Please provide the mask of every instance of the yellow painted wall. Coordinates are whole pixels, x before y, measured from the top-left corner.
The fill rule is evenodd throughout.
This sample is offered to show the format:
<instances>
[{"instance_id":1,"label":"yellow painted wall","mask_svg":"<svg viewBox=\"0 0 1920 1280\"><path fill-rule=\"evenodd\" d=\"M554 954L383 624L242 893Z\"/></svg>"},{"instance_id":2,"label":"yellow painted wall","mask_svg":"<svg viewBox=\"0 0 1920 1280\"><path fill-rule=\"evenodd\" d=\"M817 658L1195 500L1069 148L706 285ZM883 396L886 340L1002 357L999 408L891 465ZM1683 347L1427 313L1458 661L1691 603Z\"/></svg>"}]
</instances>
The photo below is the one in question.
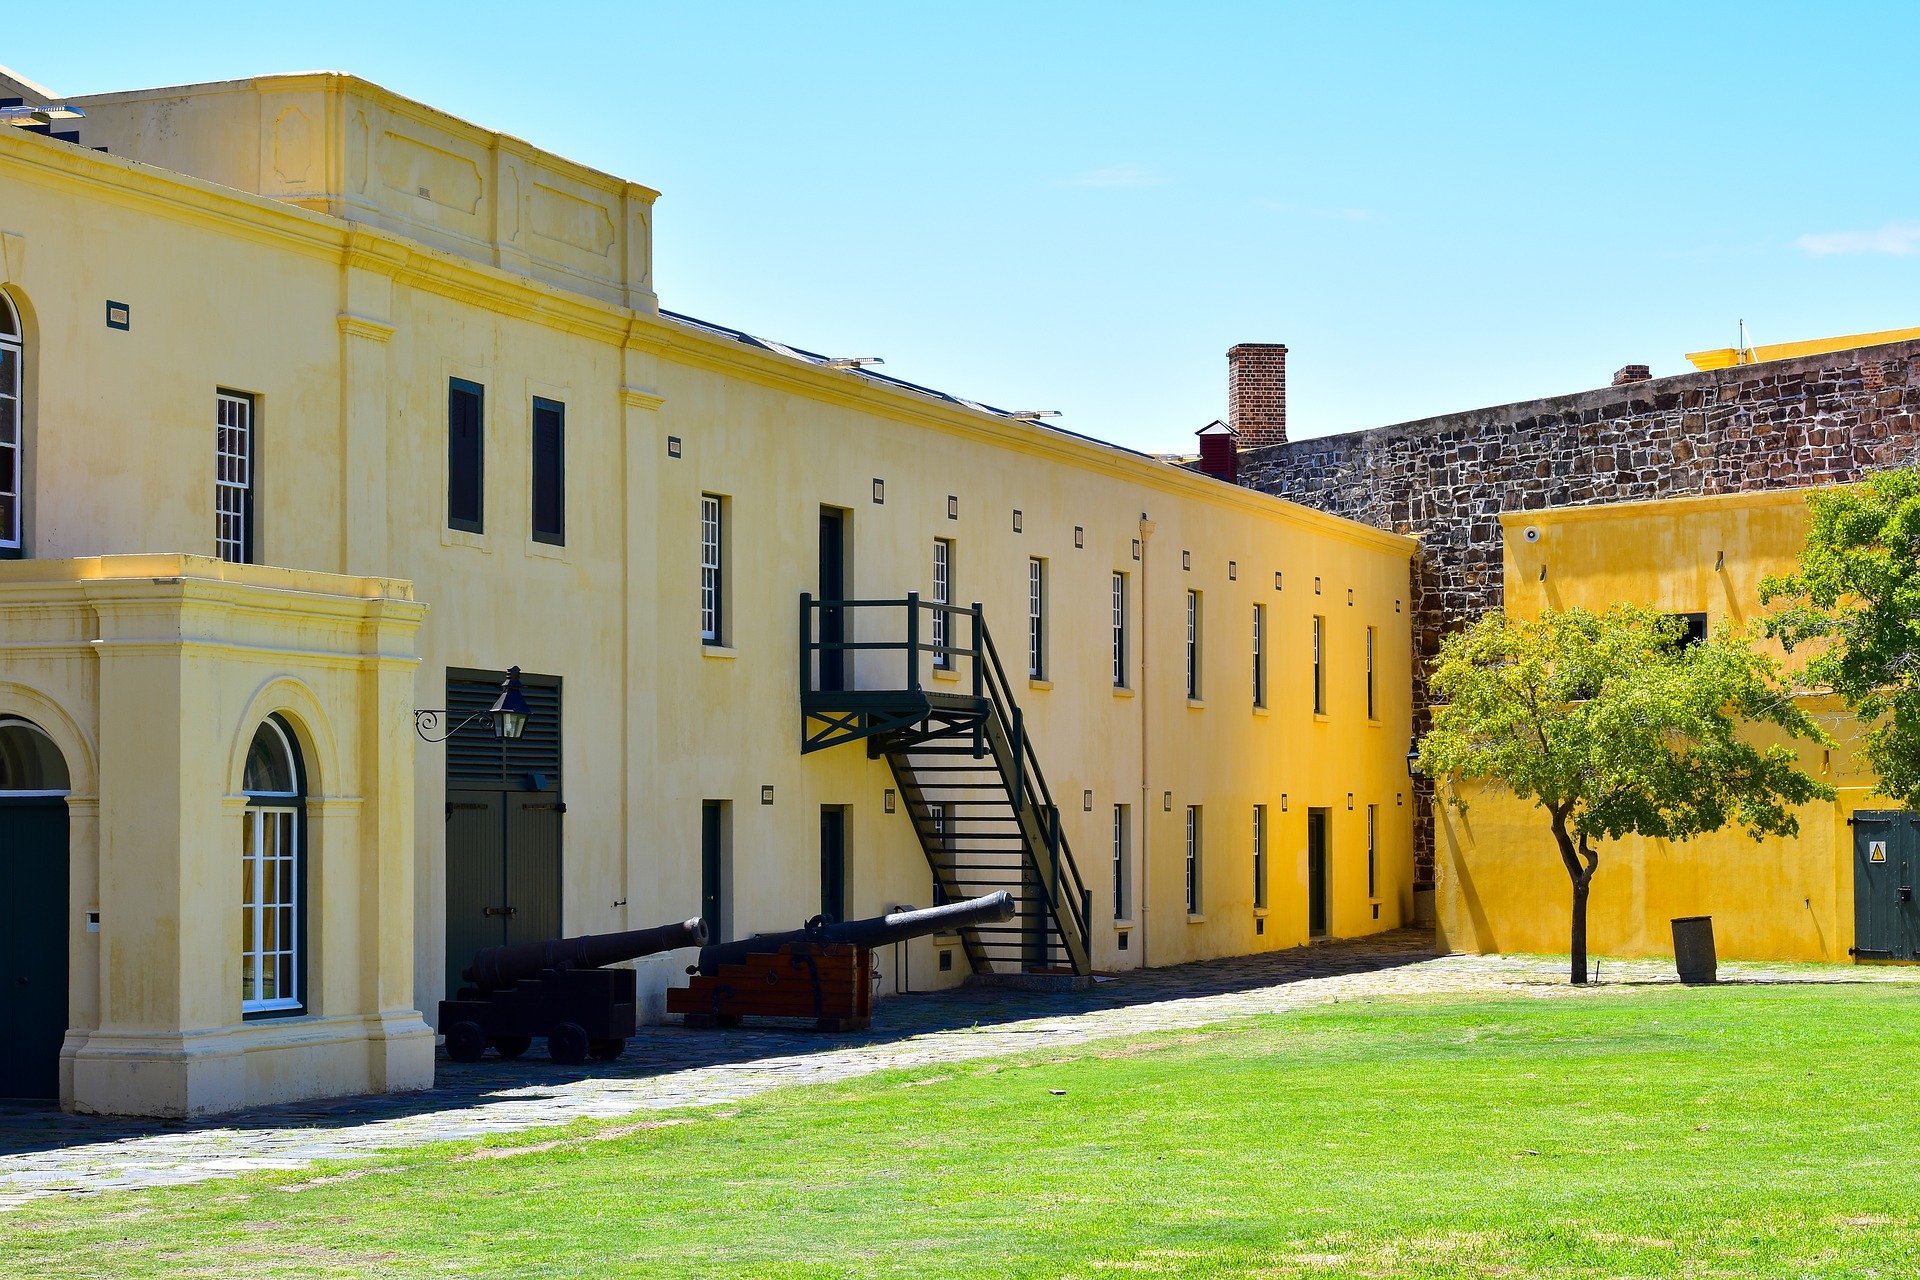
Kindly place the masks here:
<instances>
[{"instance_id":1,"label":"yellow painted wall","mask_svg":"<svg viewBox=\"0 0 1920 1280\"><path fill-rule=\"evenodd\" d=\"M1808 696L1807 705L1838 745L1803 750L1803 766L1838 789L1839 801L1804 806L1799 837L1755 840L1734 829L1680 843L1635 838L1603 845L1590 901L1590 946L1598 954L1670 955L1672 918L1700 914L1713 915L1718 953L1728 958L1846 960L1854 939L1851 813L1891 806L1870 796L1871 778L1859 769L1856 725L1833 698ZM1706 612L1711 627L1728 620L1751 628L1762 613L1757 590L1763 576L1793 570L1807 530L1806 492L1794 490L1512 513L1502 516L1506 606L1512 617L1529 618L1546 609L1601 608L1623 600L1673 612ZM1558 952L1567 949L1571 889L1541 811L1504 794L1478 789L1465 793L1467 807L1436 805L1439 858L1436 901L1443 941L1455 950Z\"/></svg>"},{"instance_id":2,"label":"yellow painted wall","mask_svg":"<svg viewBox=\"0 0 1920 1280\"><path fill-rule=\"evenodd\" d=\"M564 678L565 928L585 932L662 923L698 911L700 801L733 801L734 932L794 927L817 908L817 807L850 805L850 911L862 915L929 900L930 876L905 815L881 812L889 771L854 745L804 757L799 753L798 596L817 587L817 517L823 503L850 511L853 594L896 597L930 589L933 538L955 539L954 598L980 602L1009 663L1022 655L1029 556L1049 561L1050 681L1018 691L1070 841L1095 899L1097 965L1155 964L1293 945L1306 938L1306 810L1331 811L1335 934L1391 928L1411 916L1407 566L1413 543L1129 453L847 373L502 269L471 244L454 253L374 227L12 132L0 133L0 282L28 316L35 475L27 543L35 558L214 548L211 415L216 388L258 396L260 558L269 564L407 580L427 605L415 706L441 706L447 668L521 668ZM414 764L413 1005L429 1011L440 996L445 898L442 748L418 744ZM455 533L445 524L447 378L486 386L486 533ZM529 400L536 394L567 404L567 545L554 549L529 537ZM728 499L729 644L703 647L698 634L698 503L703 491ZM1112 805L1131 804L1137 910L1121 928L1109 921ZM1131 574L1131 689L1111 688L1108 592L1113 570ZM1185 591L1204 592L1204 700L1189 705L1182 672ZM1183 897L1184 808L1204 805L1203 913L1189 920ZM1269 805L1271 898L1263 916L1252 908L1251 807ZM1250 638L1254 602L1268 606L1270 706L1251 707ZM1329 714L1311 711L1310 619L1328 620ZM642 961L643 989L654 1013L685 956ZM1366 628L1377 629L1376 718L1365 716L1363 656ZM907 957L914 988L936 981L934 943L918 942ZM1368 804L1379 813L1376 889L1367 895L1364 829ZM106 299L131 304L130 332L103 326ZM1143 513L1153 525L1142 562L1131 557ZM907 980L883 954L884 990Z\"/></svg>"}]
</instances>

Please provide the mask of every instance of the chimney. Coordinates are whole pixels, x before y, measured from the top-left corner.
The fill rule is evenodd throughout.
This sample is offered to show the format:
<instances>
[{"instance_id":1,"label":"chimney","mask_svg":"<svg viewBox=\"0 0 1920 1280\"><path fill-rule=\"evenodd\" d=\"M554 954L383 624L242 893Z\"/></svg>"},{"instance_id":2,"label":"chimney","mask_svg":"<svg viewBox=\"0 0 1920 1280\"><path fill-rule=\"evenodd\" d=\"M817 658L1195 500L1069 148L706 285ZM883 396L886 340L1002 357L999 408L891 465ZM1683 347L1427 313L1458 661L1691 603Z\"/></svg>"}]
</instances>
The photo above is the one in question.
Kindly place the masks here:
<instances>
[{"instance_id":1,"label":"chimney","mask_svg":"<svg viewBox=\"0 0 1920 1280\"><path fill-rule=\"evenodd\" d=\"M1217 420L1195 432L1200 439L1200 454L1198 469L1206 474L1229 483L1237 483L1237 452L1235 447L1236 433L1223 422Z\"/></svg>"},{"instance_id":2,"label":"chimney","mask_svg":"<svg viewBox=\"0 0 1920 1280\"><path fill-rule=\"evenodd\" d=\"M1286 346L1281 344L1246 343L1233 346L1227 354L1229 365L1229 411L1226 425L1235 433L1237 448L1246 449L1286 443Z\"/></svg>"},{"instance_id":3,"label":"chimney","mask_svg":"<svg viewBox=\"0 0 1920 1280\"><path fill-rule=\"evenodd\" d=\"M1631 364L1622 367L1614 373L1611 385L1617 387L1651 380L1652 376L1649 366L1641 364Z\"/></svg>"}]
</instances>

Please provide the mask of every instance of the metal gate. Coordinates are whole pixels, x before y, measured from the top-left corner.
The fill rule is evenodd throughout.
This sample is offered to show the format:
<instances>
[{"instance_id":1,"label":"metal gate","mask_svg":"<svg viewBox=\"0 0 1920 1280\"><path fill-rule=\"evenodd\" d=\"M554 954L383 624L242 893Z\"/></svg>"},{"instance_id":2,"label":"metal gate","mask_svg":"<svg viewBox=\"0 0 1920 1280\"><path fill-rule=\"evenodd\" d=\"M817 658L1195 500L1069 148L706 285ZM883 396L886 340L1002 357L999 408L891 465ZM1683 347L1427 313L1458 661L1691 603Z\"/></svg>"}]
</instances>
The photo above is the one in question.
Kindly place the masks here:
<instances>
[{"instance_id":1,"label":"metal gate","mask_svg":"<svg viewBox=\"0 0 1920 1280\"><path fill-rule=\"evenodd\" d=\"M0 1054L0 1098L51 1098L58 1095L59 1057L68 1022L69 844L67 804L63 798L36 798L0 799L0 884L5 886L9 921L0 932L0 1027L5 1027L5 1052Z\"/></svg>"},{"instance_id":2,"label":"metal gate","mask_svg":"<svg viewBox=\"0 0 1920 1280\"><path fill-rule=\"evenodd\" d=\"M1913 960L1920 957L1920 905L1915 902L1915 874L1920 868L1920 817L1906 811L1864 811L1854 814L1855 943L1852 954L1861 959Z\"/></svg>"}]
</instances>

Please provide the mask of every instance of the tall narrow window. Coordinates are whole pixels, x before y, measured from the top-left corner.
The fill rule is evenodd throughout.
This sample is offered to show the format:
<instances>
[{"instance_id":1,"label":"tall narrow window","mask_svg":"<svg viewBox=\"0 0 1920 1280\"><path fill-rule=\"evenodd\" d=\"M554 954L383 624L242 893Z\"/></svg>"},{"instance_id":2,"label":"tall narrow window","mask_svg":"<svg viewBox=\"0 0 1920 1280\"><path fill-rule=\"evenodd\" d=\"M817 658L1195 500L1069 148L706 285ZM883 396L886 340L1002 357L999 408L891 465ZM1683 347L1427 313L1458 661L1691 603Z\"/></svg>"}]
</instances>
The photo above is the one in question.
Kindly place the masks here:
<instances>
[{"instance_id":1,"label":"tall narrow window","mask_svg":"<svg viewBox=\"0 0 1920 1280\"><path fill-rule=\"evenodd\" d=\"M1377 720L1375 673L1377 642L1377 630L1373 627L1367 627L1365 635L1365 683L1366 713L1368 721Z\"/></svg>"},{"instance_id":2,"label":"tall narrow window","mask_svg":"<svg viewBox=\"0 0 1920 1280\"><path fill-rule=\"evenodd\" d=\"M254 400L249 396L223 391L216 394L216 550L219 560L238 563L252 563L253 555Z\"/></svg>"},{"instance_id":3,"label":"tall narrow window","mask_svg":"<svg viewBox=\"0 0 1920 1280\"><path fill-rule=\"evenodd\" d=\"M1030 558L1029 571L1028 647L1028 671L1031 679L1045 680L1045 644L1044 619L1045 597L1045 563L1042 558Z\"/></svg>"},{"instance_id":4,"label":"tall narrow window","mask_svg":"<svg viewBox=\"0 0 1920 1280\"><path fill-rule=\"evenodd\" d=\"M1126 805L1115 805L1113 811L1112 848L1113 908L1115 921L1130 919L1130 807Z\"/></svg>"},{"instance_id":5,"label":"tall narrow window","mask_svg":"<svg viewBox=\"0 0 1920 1280\"><path fill-rule=\"evenodd\" d=\"M1371 804L1366 807L1367 823L1366 839L1367 857L1367 875L1368 895L1370 899L1377 898L1377 806Z\"/></svg>"},{"instance_id":6,"label":"tall narrow window","mask_svg":"<svg viewBox=\"0 0 1920 1280\"><path fill-rule=\"evenodd\" d=\"M532 454L531 535L534 541L556 545L565 543L565 405L536 396L532 402Z\"/></svg>"},{"instance_id":7,"label":"tall narrow window","mask_svg":"<svg viewBox=\"0 0 1920 1280\"><path fill-rule=\"evenodd\" d=\"M1201 910L1201 810L1199 806L1188 806L1186 812L1185 882L1187 911L1189 915L1198 915Z\"/></svg>"},{"instance_id":8,"label":"tall narrow window","mask_svg":"<svg viewBox=\"0 0 1920 1280\"><path fill-rule=\"evenodd\" d=\"M1267 704L1265 639L1266 631L1266 607L1256 603L1253 607L1252 638L1252 676L1253 706L1263 707Z\"/></svg>"},{"instance_id":9,"label":"tall narrow window","mask_svg":"<svg viewBox=\"0 0 1920 1280\"><path fill-rule=\"evenodd\" d=\"M23 552L24 435L23 430L23 372L24 356L22 326L9 298L0 290L0 558L15 558Z\"/></svg>"},{"instance_id":10,"label":"tall narrow window","mask_svg":"<svg viewBox=\"0 0 1920 1280\"><path fill-rule=\"evenodd\" d=\"M1316 715L1325 714L1326 708L1325 688L1324 647L1325 617L1315 616L1312 623L1312 653L1313 709Z\"/></svg>"},{"instance_id":11,"label":"tall narrow window","mask_svg":"<svg viewBox=\"0 0 1920 1280\"><path fill-rule=\"evenodd\" d=\"M953 543L952 539L935 539L933 552L932 599L936 607L932 615L932 641L934 648L933 664L937 669L951 670L955 664L950 641L951 634L950 616L942 606L952 605Z\"/></svg>"},{"instance_id":12,"label":"tall narrow window","mask_svg":"<svg viewBox=\"0 0 1920 1280\"><path fill-rule=\"evenodd\" d=\"M1187 697L1191 700L1198 700L1202 697L1201 688L1200 642L1201 638L1201 597L1198 591L1188 590L1186 605L1186 633L1185 664Z\"/></svg>"},{"instance_id":13,"label":"tall narrow window","mask_svg":"<svg viewBox=\"0 0 1920 1280\"><path fill-rule=\"evenodd\" d=\"M1265 909L1267 905L1268 866L1267 851L1267 809L1265 805L1255 805L1253 811L1253 898L1255 909Z\"/></svg>"},{"instance_id":14,"label":"tall narrow window","mask_svg":"<svg viewBox=\"0 0 1920 1280\"><path fill-rule=\"evenodd\" d=\"M1116 572L1112 574L1111 587L1112 671L1113 687L1125 688L1127 684L1127 574Z\"/></svg>"},{"instance_id":15,"label":"tall narrow window","mask_svg":"<svg viewBox=\"0 0 1920 1280\"><path fill-rule=\"evenodd\" d=\"M701 637L708 644L719 645L723 643L723 504L720 496L702 495L700 505Z\"/></svg>"},{"instance_id":16,"label":"tall narrow window","mask_svg":"<svg viewBox=\"0 0 1920 1280\"><path fill-rule=\"evenodd\" d=\"M453 529L477 534L484 531L483 389L479 384L453 377L449 382L448 415L448 526Z\"/></svg>"},{"instance_id":17,"label":"tall narrow window","mask_svg":"<svg viewBox=\"0 0 1920 1280\"><path fill-rule=\"evenodd\" d=\"M256 732L246 759L243 788L250 801L243 817L241 857L242 881L242 1011L248 1015L298 1012L303 1008L302 987L303 935L303 786L296 747L288 729L276 716L267 718Z\"/></svg>"}]
</instances>

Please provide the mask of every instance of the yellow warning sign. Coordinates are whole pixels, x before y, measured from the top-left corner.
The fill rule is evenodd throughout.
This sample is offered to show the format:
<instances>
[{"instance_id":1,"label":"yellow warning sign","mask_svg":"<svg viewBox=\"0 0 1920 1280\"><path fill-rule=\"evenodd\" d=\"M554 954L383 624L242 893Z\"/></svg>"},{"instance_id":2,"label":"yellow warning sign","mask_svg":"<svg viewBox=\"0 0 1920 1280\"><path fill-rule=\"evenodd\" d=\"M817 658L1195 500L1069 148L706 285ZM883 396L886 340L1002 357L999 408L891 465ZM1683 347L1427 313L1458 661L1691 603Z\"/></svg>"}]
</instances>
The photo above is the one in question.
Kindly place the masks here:
<instances>
[{"instance_id":1,"label":"yellow warning sign","mask_svg":"<svg viewBox=\"0 0 1920 1280\"><path fill-rule=\"evenodd\" d=\"M1886 859L1886 841L1871 841L1869 847L1869 862L1874 863L1884 863Z\"/></svg>"}]
</instances>

